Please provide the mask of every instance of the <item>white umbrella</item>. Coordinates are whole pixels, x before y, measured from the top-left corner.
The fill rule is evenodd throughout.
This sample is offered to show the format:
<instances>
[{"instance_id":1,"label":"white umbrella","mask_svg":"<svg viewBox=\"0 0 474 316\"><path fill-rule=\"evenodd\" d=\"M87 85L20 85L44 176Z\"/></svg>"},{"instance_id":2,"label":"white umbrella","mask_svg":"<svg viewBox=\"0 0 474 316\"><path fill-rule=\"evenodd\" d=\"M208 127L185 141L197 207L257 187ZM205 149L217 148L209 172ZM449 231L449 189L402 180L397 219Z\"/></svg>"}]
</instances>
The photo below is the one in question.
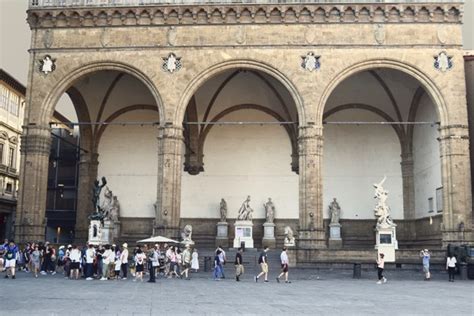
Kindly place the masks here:
<instances>
[{"instance_id":1,"label":"white umbrella","mask_svg":"<svg viewBox=\"0 0 474 316\"><path fill-rule=\"evenodd\" d=\"M153 236L155 237L146 238L148 239L139 240L138 243L178 243L180 242L161 236Z\"/></svg>"}]
</instances>

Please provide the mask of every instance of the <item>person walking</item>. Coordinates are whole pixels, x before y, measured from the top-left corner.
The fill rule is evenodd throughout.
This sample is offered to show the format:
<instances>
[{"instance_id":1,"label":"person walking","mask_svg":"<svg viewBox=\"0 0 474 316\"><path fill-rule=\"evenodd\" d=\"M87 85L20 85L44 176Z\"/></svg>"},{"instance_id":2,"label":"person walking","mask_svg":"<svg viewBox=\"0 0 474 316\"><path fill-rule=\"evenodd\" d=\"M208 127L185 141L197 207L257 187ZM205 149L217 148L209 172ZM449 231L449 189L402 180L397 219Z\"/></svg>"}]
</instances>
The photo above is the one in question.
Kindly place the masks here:
<instances>
[{"instance_id":1,"label":"person walking","mask_svg":"<svg viewBox=\"0 0 474 316\"><path fill-rule=\"evenodd\" d=\"M31 267L33 272L35 276L35 278L38 278L38 274L40 269L41 253L39 250L39 247L36 243L32 252L30 258L31 256Z\"/></svg>"},{"instance_id":2,"label":"person walking","mask_svg":"<svg viewBox=\"0 0 474 316\"><path fill-rule=\"evenodd\" d=\"M449 280L449 282L454 282L454 278L457 261L454 255L450 253L447 258L446 265L446 270L448 270Z\"/></svg>"},{"instance_id":3,"label":"person walking","mask_svg":"<svg viewBox=\"0 0 474 316\"><path fill-rule=\"evenodd\" d=\"M215 281L219 281L222 276L222 264L219 256L221 253L222 252L218 249L215 254L214 261L214 279Z\"/></svg>"},{"instance_id":4,"label":"person walking","mask_svg":"<svg viewBox=\"0 0 474 316\"><path fill-rule=\"evenodd\" d=\"M128 267L128 258L129 254L128 249L128 244L126 243L125 242L122 246L123 249L120 255L121 268L122 272L122 280L126 280L127 279Z\"/></svg>"},{"instance_id":5,"label":"person walking","mask_svg":"<svg viewBox=\"0 0 474 316\"><path fill-rule=\"evenodd\" d=\"M221 274L223 279L225 279L224 268L224 266L227 260L226 259L226 254L222 246L220 244L216 250L216 254L218 250L220 251L219 258L221 265Z\"/></svg>"},{"instance_id":6,"label":"person walking","mask_svg":"<svg viewBox=\"0 0 474 316\"><path fill-rule=\"evenodd\" d=\"M188 243L185 247L184 251L182 252L182 256L183 270L180 275L182 279L184 273L184 275L186 280L190 280L188 273L190 268L191 268L191 251L190 246Z\"/></svg>"},{"instance_id":7,"label":"person walking","mask_svg":"<svg viewBox=\"0 0 474 316\"><path fill-rule=\"evenodd\" d=\"M15 274L16 264L18 253L19 251L17 246L14 242L14 240L10 240L7 246L4 246L5 252L5 265L6 273L5 278L9 278L9 274L8 272L10 271L11 278L14 279L16 278Z\"/></svg>"},{"instance_id":8,"label":"person walking","mask_svg":"<svg viewBox=\"0 0 474 316\"><path fill-rule=\"evenodd\" d=\"M198 272L199 268L199 257L198 252L196 248L193 249L191 264L191 270L195 272Z\"/></svg>"},{"instance_id":9,"label":"person walking","mask_svg":"<svg viewBox=\"0 0 474 316\"><path fill-rule=\"evenodd\" d=\"M387 279L383 276L384 266L384 254L382 253L380 253L378 258L377 261L378 279L377 284L387 283Z\"/></svg>"},{"instance_id":10,"label":"person walking","mask_svg":"<svg viewBox=\"0 0 474 316\"><path fill-rule=\"evenodd\" d=\"M115 254L114 261L114 277L117 281L120 278L121 262L120 258L121 254L119 247L114 245L114 256Z\"/></svg>"},{"instance_id":11,"label":"person walking","mask_svg":"<svg viewBox=\"0 0 474 316\"><path fill-rule=\"evenodd\" d=\"M243 275L244 271L243 261L242 254L243 251L242 247L239 247L237 252L236 255L234 265L235 263L235 271L236 275L235 277L237 282L241 281L240 280L240 277Z\"/></svg>"},{"instance_id":12,"label":"person walking","mask_svg":"<svg viewBox=\"0 0 474 316\"><path fill-rule=\"evenodd\" d=\"M285 278L285 283L291 283L288 279L289 261L287 253L287 249L285 246L282 250L280 257L282 271L278 277L276 279L277 282L280 283L280 279L283 275Z\"/></svg>"},{"instance_id":13,"label":"person walking","mask_svg":"<svg viewBox=\"0 0 474 316\"><path fill-rule=\"evenodd\" d=\"M79 270L81 262L81 253L79 249L78 250L76 245L73 245L72 249L70 253L70 261L71 259L70 267L71 272L70 274L72 279L78 280L79 278Z\"/></svg>"},{"instance_id":14,"label":"person walking","mask_svg":"<svg viewBox=\"0 0 474 316\"><path fill-rule=\"evenodd\" d=\"M429 249L424 249L420 251L420 256L422 259L423 267L423 271L425 275L425 281L429 281L431 279L430 270L430 254L428 250Z\"/></svg>"},{"instance_id":15,"label":"person walking","mask_svg":"<svg viewBox=\"0 0 474 316\"><path fill-rule=\"evenodd\" d=\"M147 282L154 283L156 282L156 271L159 266L159 258L158 245L155 245L155 247L150 248L149 255L150 266L149 264L150 277Z\"/></svg>"},{"instance_id":16,"label":"person walking","mask_svg":"<svg viewBox=\"0 0 474 316\"><path fill-rule=\"evenodd\" d=\"M264 282L268 282L268 273L269 269L268 265L267 252L269 251L269 247L267 246L265 246L263 251L262 252L259 257L258 262L261 268L261 273L255 276L254 277L255 282L258 282L258 279L262 276L264 276Z\"/></svg>"}]
</instances>

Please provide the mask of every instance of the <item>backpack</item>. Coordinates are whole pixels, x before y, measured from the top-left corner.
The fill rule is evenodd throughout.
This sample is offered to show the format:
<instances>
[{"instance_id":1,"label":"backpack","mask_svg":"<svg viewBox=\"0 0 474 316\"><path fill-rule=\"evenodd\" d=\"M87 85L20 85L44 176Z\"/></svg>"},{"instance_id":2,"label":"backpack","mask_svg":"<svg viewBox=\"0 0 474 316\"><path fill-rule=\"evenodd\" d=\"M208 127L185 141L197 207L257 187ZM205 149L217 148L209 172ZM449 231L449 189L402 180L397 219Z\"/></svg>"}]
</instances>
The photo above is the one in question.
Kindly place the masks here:
<instances>
[{"instance_id":1,"label":"backpack","mask_svg":"<svg viewBox=\"0 0 474 316\"><path fill-rule=\"evenodd\" d=\"M258 262L260 264L264 262L263 259L264 261L263 257L266 255L263 253L261 253L259 257Z\"/></svg>"}]
</instances>

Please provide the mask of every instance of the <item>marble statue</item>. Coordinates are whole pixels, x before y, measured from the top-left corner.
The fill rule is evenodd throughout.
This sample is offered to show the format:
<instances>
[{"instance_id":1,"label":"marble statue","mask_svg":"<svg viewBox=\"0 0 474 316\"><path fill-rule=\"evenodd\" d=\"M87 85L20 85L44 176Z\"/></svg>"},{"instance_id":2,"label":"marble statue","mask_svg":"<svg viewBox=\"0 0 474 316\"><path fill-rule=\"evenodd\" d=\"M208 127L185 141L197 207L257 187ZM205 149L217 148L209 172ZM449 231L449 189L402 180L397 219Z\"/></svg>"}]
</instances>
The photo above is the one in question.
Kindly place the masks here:
<instances>
[{"instance_id":1,"label":"marble statue","mask_svg":"<svg viewBox=\"0 0 474 316\"><path fill-rule=\"evenodd\" d=\"M117 196L113 195L113 192L106 186L104 194L104 201L102 205L102 209L106 220L107 219L116 222L119 220L120 205L119 204Z\"/></svg>"},{"instance_id":2,"label":"marble statue","mask_svg":"<svg viewBox=\"0 0 474 316\"><path fill-rule=\"evenodd\" d=\"M273 223L275 215L275 208L274 204L271 199L272 198L268 198L268 202L267 203L263 205L265 210L266 218L266 222L269 223Z\"/></svg>"},{"instance_id":3,"label":"marble statue","mask_svg":"<svg viewBox=\"0 0 474 316\"><path fill-rule=\"evenodd\" d=\"M374 198L378 199L377 205L374 209L375 216L377 217L377 226L388 227L395 226L392 219L390 215L390 209L386 203L388 196L388 191L383 188L383 185L386 179L385 175L383 179L380 183L373 185L375 189L375 194Z\"/></svg>"},{"instance_id":4,"label":"marble statue","mask_svg":"<svg viewBox=\"0 0 474 316\"><path fill-rule=\"evenodd\" d=\"M335 197L333 200L330 204L329 207L329 211L331 219L330 225L331 224L339 224L341 209Z\"/></svg>"},{"instance_id":5,"label":"marble statue","mask_svg":"<svg viewBox=\"0 0 474 316\"><path fill-rule=\"evenodd\" d=\"M188 224L183 228L183 230L181 234L183 240L182 241L183 244L193 244L192 237L192 226Z\"/></svg>"},{"instance_id":6,"label":"marble statue","mask_svg":"<svg viewBox=\"0 0 474 316\"><path fill-rule=\"evenodd\" d=\"M290 226L286 226L284 230L285 235L284 244L286 246L294 246L295 244L295 239L293 231Z\"/></svg>"},{"instance_id":7,"label":"marble statue","mask_svg":"<svg viewBox=\"0 0 474 316\"><path fill-rule=\"evenodd\" d=\"M225 199L222 198L220 204L220 221L222 222L226 222L227 216L227 204L225 200Z\"/></svg>"},{"instance_id":8,"label":"marble statue","mask_svg":"<svg viewBox=\"0 0 474 316\"><path fill-rule=\"evenodd\" d=\"M106 186L107 182L105 177L102 177L102 184L100 184L99 180L95 180L93 189L92 194L92 200L94 212L93 214L89 215L89 219L92 220L99 220L103 221L105 215L100 205L100 194L104 186Z\"/></svg>"},{"instance_id":9,"label":"marble statue","mask_svg":"<svg viewBox=\"0 0 474 316\"><path fill-rule=\"evenodd\" d=\"M253 210L250 206L250 196L247 197L247 198L242 204L239 210L238 215L238 220L252 220L252 216Z\"/></svg>"}]
</instances>

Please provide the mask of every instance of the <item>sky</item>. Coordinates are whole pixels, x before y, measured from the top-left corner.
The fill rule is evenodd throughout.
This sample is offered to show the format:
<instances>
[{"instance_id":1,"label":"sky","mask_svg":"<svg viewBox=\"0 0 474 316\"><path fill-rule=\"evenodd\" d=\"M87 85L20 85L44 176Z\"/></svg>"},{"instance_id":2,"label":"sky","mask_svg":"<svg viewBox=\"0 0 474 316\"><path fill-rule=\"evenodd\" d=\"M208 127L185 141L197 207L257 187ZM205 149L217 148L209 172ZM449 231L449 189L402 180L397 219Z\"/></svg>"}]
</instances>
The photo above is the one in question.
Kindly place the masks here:
<instances>
[{"instance_id":1,"label":"sky","mask_svg":"<svg viewBox=\"0 0 474 316\"><path fill-rule=\"evenodd\" d=\"M31 37L31 33L28 25L26 21L26 12L28 5L28 0L0 0L0 67L6 71L15 78L25 85L27 81L29 57L27 50L29 49ZM464 49L474 51L474 0L465 0L463 23L463 27ZM69 117L63 110L62 113Z\"/></svg>"}]
</instances>

